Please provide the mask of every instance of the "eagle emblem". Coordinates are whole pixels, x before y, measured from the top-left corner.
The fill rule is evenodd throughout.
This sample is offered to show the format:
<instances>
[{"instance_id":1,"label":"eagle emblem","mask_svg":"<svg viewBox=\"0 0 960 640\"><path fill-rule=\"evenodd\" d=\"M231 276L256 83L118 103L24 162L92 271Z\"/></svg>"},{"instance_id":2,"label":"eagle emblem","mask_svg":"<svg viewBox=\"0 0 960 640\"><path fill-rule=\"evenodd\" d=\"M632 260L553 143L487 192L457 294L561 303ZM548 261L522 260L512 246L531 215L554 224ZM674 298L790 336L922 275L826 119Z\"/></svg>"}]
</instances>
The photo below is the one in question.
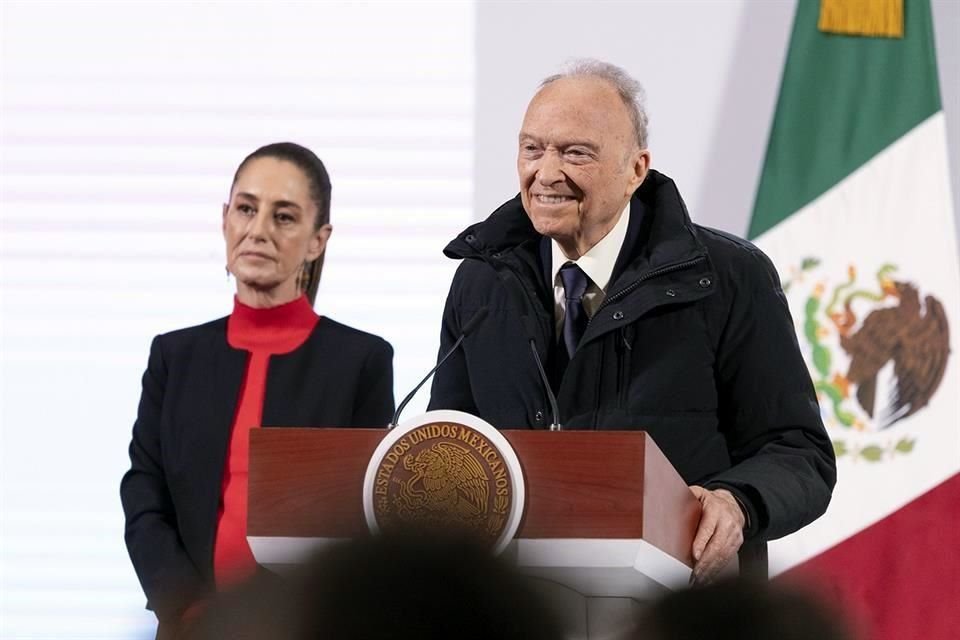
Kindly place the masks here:
<instances>
[{"instance_id":1,"label":"eagle emblem","mask_svg":"<svg viewBox=\"0 0 960 640\"><path fill-rule=\"evenodd\" d=\"M910 417L923 410L937 392L944 377L950 353L948 320L943 304L930 293L923 294L916 284L898 275L899 269L895 264L881 264L866 278L855 265L848 265L843 280L832 282L818 258L810 257L791 270L784 279L783 288L789 299L798 325L798 334L820 403L824 421L830 430L837 456L850 456L872 462L911 452L916 444L916 436L906 428Z\"/></svg>"},{"instance_id":2,"label":"eagle emblem","mask_svg":"<svg viewBox=\"0 0 960 640\"><path fill-rule=\"evenodd\" d=\"M522 511L522 500L517 502L514 489L522 480L518 462L508 442L492 427L474 417L456 412L429 412L419 421L390 433L379 446L370 463L364 490L366 515L375 532L415 527L431 530L453 530L480 538L501 550L516 531ZM435 419L449 416L458 422Z\"/></svg>"},{"instance_id":3,"label":"eagle emblem","mask_svg":"<svg viewBox=\"0 0 960 640\"><path fill-rule=\"evenodd\" d=\"M403 457L403 467L413 475L401 482L396 500L398 514L403 519L413 518L422 508L445 524L466 525L472 520L484 517L489 494L489 479L478 461L470 454L470 450L454 442L440 441L412 456Z\"/></svg>"}]
</instances>

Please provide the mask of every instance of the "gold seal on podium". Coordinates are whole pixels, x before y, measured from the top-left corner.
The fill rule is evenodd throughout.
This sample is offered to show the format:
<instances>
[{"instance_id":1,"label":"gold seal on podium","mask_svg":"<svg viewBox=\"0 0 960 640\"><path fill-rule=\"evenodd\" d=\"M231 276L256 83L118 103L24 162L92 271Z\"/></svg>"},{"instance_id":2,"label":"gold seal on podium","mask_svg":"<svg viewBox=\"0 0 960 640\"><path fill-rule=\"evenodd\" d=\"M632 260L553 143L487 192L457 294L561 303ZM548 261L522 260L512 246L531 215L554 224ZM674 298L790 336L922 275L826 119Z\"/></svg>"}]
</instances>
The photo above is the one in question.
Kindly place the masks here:
<instances>
[{"instance_id":1,"label":"gold seal on podium","mask_svg":"<svg viewBox=\"0 0 960 640\"><path fill-rule=\"evenodd\" d=\"M514 535L518 526L524 497L522 473L516 455L502 434L479 418L460 412L433 410L391 431L374 453L368 466L364 490L364 506L368 524L375 533L411 528L462 532L485 540L499 553Z\"/></svg>"}]
</instances>

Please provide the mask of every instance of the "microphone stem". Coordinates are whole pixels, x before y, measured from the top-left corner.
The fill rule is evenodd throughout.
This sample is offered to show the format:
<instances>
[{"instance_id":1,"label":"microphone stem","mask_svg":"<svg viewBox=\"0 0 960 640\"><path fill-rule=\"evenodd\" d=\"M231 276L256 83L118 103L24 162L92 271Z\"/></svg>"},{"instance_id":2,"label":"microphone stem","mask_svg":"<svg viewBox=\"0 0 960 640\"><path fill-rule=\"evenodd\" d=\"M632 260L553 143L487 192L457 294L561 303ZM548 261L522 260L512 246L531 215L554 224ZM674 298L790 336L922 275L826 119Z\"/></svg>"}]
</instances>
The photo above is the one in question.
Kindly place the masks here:
<instances>
[{"instance_id":1,"label":"microphone stem","mask_svg":"<svg viewBox=\"0 0 960 640\"><path fill-rule=\"evenodd\" d=\"M396 427L399 421L399 417L406 406L413 398L420 389L433 375L446 360L455 352L466 336L466 334L461 334L455 343L442 359L437 363L419 383L404 399L398 407L387 429Z\"/></svg>"},{"instance_id":2,"label":"microphone stem","mask_svg":"<svg viewBox=\"0 0 960 640\"><path fill-rule=\"evenodd\" d=\"M549 428L550 431L559 431L563 429L558 420L559 412L556 398L550 386L550 382L536 348L535 341L531 338L529 342L533 356L535 361L551 407L552 415L552 422Z\"/></svg>"}]
</instances>

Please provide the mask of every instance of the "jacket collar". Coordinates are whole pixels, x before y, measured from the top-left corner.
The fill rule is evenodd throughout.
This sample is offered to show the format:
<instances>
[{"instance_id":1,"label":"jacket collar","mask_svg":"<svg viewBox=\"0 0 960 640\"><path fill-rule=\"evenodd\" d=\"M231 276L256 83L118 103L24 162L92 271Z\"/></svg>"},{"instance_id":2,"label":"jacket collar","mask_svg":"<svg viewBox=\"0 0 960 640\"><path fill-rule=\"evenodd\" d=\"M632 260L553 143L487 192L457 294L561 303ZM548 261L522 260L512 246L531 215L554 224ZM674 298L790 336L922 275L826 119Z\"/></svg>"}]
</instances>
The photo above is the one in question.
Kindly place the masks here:
<instances>
[{"instance_id":1,"label":"jacket collar","mask_svg":"<svg viewBox=\"0 0 960 640\"><path fill-rule=\"evenodd\" d=\"M672 179L651 169L645 180L633 195L630 208L638 215L631 215L631 222L608 291L613 292L648 273L705 257L706 250L696 237L687 209ZM537 233L525 212L519 194L496 209L487 219L469 226L447 245L443 253L453 259L476 258L496 260L508 253L520 250L532 252L539 262L541 236Z\"/></svg>"},{"instance_id":2,"label":"jacket collar","mask_svg":"<svg viewBox=\"0 0 960 640\"><path fill-rule=\"evenodd\" d=\"M469 226L446 246L444 253L448 258L457 259L491 257L531 241L538 241L541 237L534 228L523 208L520 195L516 196L499 207L485 220Z\"/></svg>"}]
</instances>

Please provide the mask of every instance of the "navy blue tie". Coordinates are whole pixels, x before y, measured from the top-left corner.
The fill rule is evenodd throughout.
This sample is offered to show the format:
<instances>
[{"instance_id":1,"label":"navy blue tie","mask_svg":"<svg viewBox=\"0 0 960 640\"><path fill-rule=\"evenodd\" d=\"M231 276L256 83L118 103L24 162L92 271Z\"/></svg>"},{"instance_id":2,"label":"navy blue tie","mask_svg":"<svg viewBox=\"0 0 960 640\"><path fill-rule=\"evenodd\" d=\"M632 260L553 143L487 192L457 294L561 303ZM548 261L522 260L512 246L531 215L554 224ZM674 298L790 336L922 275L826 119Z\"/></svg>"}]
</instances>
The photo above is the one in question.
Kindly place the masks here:
<instances>
[{"instance_id":1,"label":"navy blue tie","mask_svg":"<svg viewBox=\"0 0 960 640\"><path fill-rule=\"evenodd\" d=\"M572 357L582 337L588 322L587 315L581 302L588 285L588 278L581 268L575 264L569 262L560 269L559 273L564 286L565 308L563 327L563 336L568 358Z\"/></svg>"}]
</instances>

